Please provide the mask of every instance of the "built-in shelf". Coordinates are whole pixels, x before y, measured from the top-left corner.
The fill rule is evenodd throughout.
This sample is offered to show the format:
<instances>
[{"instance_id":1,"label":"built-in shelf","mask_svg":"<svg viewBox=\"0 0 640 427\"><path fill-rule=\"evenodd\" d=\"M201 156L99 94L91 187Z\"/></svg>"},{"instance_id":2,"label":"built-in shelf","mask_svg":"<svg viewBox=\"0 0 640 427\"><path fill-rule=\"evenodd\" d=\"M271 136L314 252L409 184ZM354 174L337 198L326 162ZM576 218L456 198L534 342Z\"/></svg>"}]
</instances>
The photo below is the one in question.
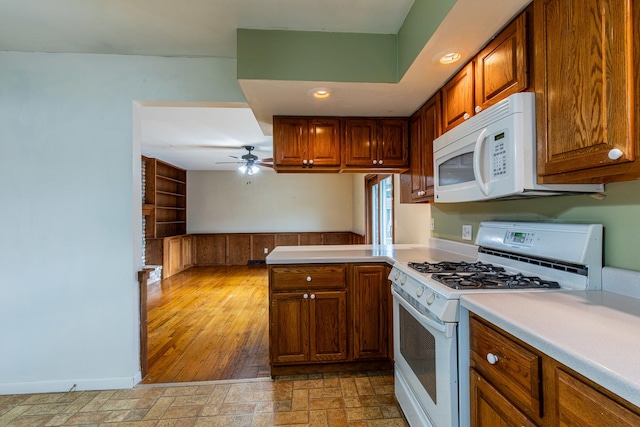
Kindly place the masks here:
<instances>
[{"instance_id":1,"label":"built-in shelf","mask_svg":"<svg viewBox=\"0 0 640 427\"><path fill-rule=\"evenodd\" d=\"M186 234L186 170L177 167L157 159L143 157L146 166L145 183L145 199L142 213L146 215L145 230L145 238L152 239Z\"/></svg>"}]
</instances>

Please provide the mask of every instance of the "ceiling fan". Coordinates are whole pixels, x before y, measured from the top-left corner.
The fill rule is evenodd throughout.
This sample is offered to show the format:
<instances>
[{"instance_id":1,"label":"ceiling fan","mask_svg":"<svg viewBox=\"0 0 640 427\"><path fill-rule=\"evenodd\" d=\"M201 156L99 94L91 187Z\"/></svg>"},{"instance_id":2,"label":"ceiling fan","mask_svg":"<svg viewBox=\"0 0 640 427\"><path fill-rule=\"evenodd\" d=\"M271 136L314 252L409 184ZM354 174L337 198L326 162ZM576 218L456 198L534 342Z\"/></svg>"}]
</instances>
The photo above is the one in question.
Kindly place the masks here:
<instances>
[{"instance_id":1,"label":"ceiling fan","mask_svg":"<svg viewBox=\"0 0 640 427\"><path fill-rule=\"evenodd\" d=\"M251 152L256 149L254 146L247 145L242 147L249 152L240 157L234 156L229 156L231 157L240 160L236 162L217 162L217 164L230 163L236 163L241 165L237 168L244 174L249 175L253 175L259 172L259 166L264 167L273 168L273 158L260 159L254 154Z\"/></svg>"}]
</instances>

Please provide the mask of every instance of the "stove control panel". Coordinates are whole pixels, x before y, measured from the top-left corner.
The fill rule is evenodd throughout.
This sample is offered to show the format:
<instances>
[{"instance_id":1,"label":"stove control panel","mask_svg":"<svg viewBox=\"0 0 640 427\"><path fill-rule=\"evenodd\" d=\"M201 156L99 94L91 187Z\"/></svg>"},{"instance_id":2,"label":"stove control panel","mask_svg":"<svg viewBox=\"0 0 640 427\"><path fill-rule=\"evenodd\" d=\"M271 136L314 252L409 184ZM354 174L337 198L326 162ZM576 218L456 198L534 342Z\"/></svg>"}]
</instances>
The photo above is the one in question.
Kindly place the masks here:
<instances>
[{"instance_id":1,"label":"stove control panel","mask_svg":"<svg viewBox=\"0 0 640 427\"><path fill-rule=\"evenodd\" d=\"M507 244L517 244L523 246L531 246L533 243L535 237L535 233L531 232L512 231L508 231L505 236L504 243Z\"/></svg>"}]
</instances>

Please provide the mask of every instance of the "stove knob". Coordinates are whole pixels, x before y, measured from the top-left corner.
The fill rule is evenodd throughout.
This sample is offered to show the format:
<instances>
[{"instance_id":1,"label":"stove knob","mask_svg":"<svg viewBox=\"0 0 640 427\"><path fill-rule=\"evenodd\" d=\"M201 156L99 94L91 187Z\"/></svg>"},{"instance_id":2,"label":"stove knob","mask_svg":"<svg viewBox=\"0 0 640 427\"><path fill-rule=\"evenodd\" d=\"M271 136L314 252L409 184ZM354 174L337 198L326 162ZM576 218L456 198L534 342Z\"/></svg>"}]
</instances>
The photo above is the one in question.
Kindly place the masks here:
<instances>
[{"instance_id":1,"label":"stove knob","mask_svg":"<svg viewBox=\"0 0 640 427\"><path fill-rule=\"evenodd\" d=\"M424 292L425 288L424 287L420 287L416 290L416 294L418 298L422 296Z\"/></svg>"},{"instance_id":2,"label":"stove knob","mask_svg":"<svg viewBox=\"0 0 640 427\"><path fill-rule=\"evenodd\" d=\"M426 301L428 305L431 305L435 300L435 293L431 292L429 292L426 297Z\"/></svg>"},{"instance_id":3,"label":"stove knob","mask_svg":"<svg viewBox=\"0 0 640 427\"><path fill-rule=\"evenodd\" d=\"M401 286L405 284L407 279L407 276L405 275L404 274L400 281Z\"/></svg>"},{"instance_id":4,"label":"stove knob","mask_svg":"<svg viewBox=\"0 0 640 427\"><path fill-rule=\"evenodd\" d=\"M400 271L396 271L394 276L394 280L398 280L398 279L400 275Z\"/></svg>"}]
</instances>

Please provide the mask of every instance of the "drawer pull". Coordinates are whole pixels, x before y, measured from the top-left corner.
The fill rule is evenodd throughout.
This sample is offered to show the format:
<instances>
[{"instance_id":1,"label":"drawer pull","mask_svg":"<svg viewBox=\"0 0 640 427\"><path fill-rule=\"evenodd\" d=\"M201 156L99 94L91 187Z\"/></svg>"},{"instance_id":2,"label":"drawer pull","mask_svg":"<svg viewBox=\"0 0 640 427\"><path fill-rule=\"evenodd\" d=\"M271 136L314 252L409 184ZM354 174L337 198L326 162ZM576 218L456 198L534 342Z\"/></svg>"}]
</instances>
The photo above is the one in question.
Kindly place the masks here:
<instances>
[{"instance_id":1,"label":"drawer pull","mask_svg":"<svg viewBox=\"0 0 640 427\"><path fill-rule=\"evenodd\" d=\"M312 280L311 276L307 276L306 281L309 282Z\"/></svg>"},{"instance_id":2,"label":"drawer pull","mask_svg":"<svg viewBox=\"0 0 640 427\"><path fill-rule=\"evenodd\" d=\"M312 299L312 300L316 298L315 294L311 294L310 298Z\"/></svg>"},{"instance_id":3,"label":"drawer pull","mask_svg":"<svg viewBox=\"0 0 640 427\"><path fill-rule=\"evenodd\" d=\"M491 364L493 365L497 363L499 359L498 356L492 353L488 353L486 357L487 361Z\"/></svg>"},{"instance_id":4,"label":"drawer pull","mask_svg":"<svg viewBox=\"0 0 640 427\"><path fill-rule=\"evenodd\" d=\"M304 295L303 293L303 298L306 299L310 296L309 295L305 293Z\"/></svg>"}]
</instances>

